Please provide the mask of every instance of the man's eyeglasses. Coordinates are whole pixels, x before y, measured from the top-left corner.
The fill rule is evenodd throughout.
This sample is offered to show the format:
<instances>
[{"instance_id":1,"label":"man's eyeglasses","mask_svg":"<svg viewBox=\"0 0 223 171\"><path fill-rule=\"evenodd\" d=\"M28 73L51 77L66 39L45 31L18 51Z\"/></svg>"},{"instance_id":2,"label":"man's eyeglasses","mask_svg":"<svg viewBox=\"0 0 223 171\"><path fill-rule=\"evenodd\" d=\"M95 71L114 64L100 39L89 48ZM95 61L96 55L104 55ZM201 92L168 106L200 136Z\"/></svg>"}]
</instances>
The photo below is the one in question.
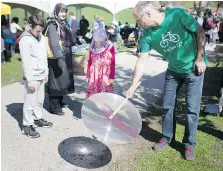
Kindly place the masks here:
<instances>
[{"instance_id":1,"label":"man's eyeglasses","mask_svg":"<svg viewBox=\"0 0 223 171\"><path fill-rule=\"evenodd\" d=\"M144 12L138 20L136 20L136 23L140 23L139 22L143 17L145 13Z\"/></svg>"}]
</instances>

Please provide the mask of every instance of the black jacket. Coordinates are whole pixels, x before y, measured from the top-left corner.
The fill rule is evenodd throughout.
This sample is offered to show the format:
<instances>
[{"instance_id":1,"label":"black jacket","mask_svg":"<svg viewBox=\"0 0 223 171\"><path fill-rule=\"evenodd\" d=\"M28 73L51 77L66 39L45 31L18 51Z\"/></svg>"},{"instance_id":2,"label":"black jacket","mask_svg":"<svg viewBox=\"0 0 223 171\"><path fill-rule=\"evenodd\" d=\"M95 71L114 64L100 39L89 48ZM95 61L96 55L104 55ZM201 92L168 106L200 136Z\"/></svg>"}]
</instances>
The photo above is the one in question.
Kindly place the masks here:
<instances>
[{"instance_id":1,"label":"black jacket","mask_svg":"<svg viewBox=\"0 0 223 171\"><path fill-rule=\"evenodd\" d=\"M59 42L59 38L57 32L57 24L53 21L49 23L48 33L47 33L52 51L56 59L48 59L49 74L48 91L49 95L52 96L61 96L75 92L74 91L74 84L72 68L72 41L71 32L68 25L63 23L59 23L60 27L60 33L61 37L60 38L62 41L62 48L60 47Z\"/></svg>"}]
</instances>

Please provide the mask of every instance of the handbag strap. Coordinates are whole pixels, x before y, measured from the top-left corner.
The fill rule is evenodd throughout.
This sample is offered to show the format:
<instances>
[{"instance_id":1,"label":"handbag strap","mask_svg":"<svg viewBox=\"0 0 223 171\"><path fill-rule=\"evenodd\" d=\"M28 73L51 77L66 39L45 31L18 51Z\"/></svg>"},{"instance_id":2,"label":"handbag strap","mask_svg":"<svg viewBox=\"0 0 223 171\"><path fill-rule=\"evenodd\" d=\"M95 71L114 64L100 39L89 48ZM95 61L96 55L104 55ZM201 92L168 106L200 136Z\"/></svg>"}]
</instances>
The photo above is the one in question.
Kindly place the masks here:
<instances>
[{"instance_id":1,"label":"handbag strap","mask_svg":"<svg viewBox=\"0 0 223 171\"><path fill-rule=\"evenodd\" d=\"M57 25L57 32L59 39L60 40L61 40L60 27L58 22L56 21L55 21ZM47 36L47 34L49 27L49 23L46 30L46 31L44 35L45 36Z\"/></svg>"}]
</instances>

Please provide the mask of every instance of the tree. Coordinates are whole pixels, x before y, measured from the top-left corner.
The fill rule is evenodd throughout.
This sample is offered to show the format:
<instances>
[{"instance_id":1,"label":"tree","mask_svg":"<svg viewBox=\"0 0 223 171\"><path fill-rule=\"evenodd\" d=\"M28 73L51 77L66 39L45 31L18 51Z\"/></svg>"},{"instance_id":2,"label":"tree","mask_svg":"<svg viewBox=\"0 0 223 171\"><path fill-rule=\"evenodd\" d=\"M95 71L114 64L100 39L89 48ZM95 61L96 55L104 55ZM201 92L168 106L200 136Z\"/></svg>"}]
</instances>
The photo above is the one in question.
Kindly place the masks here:
<instances>
[{"instance_id":1,"label":"tree","mask_svg":"<svg viewBox=\"0 0 223 171\"><path fill-rule=\"evenodd\" d=\"M208 1L194 1L194 9L197 11L203 11L208 8L208 5L212 2Z\"/></svg>"},{"instance_id":2,"label":"tree","mask_svg":"<svg viewBox=\"0 0 223 171\"><path fill-rule=\"evenodd\" d=\"M217 1L217 6L216 13L218 11L220 7L223 7L223 1Z\"/></svg>"},{"instance_id":3,"label":"tree","mask_svg":"<svg viewBox=\"0 0 223 171\"><path fill-rule=\"evenodd\" d=\"M188 9L194 8L194 10L199 11L200 11L204 12L206 8L207 9L210 6L216 8L216 12L218 11L220 7L223 7L223 1L156 1L152 1L156 3L156 5L162 4L166 6L170 5L171 3L174 6L180 5L183 6Z\"/></svg>"}]
</instances>

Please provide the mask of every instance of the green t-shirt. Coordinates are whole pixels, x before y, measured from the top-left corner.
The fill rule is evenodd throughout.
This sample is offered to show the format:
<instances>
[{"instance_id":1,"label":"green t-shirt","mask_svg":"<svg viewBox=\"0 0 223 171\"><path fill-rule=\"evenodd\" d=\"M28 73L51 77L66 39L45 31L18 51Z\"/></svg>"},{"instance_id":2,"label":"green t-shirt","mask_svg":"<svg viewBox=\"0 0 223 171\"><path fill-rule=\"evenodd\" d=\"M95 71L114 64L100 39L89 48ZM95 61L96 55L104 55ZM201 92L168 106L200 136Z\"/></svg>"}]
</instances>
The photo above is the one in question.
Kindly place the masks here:
<instances>
[{"instance_id":1,"label":"green t-shirt","mask_svg":"<svg viewBox=\"0 0 223 171\"><path fill-rule=\"evenodd\" d=\"M197 53L197 47L196 32L199 24L195 19L184 10L174 8L176 9L167 9L165 12L165 18L161 25L154 27L149 28L144 30L141 39L141 52L148 52L153 49L160 53L164 57L162 58L166 59L169 63L167 68L178 73L191 73L196 59ZM208 63L206 53L204 57L206 63Z\"/></svg>"}]
</instances>

